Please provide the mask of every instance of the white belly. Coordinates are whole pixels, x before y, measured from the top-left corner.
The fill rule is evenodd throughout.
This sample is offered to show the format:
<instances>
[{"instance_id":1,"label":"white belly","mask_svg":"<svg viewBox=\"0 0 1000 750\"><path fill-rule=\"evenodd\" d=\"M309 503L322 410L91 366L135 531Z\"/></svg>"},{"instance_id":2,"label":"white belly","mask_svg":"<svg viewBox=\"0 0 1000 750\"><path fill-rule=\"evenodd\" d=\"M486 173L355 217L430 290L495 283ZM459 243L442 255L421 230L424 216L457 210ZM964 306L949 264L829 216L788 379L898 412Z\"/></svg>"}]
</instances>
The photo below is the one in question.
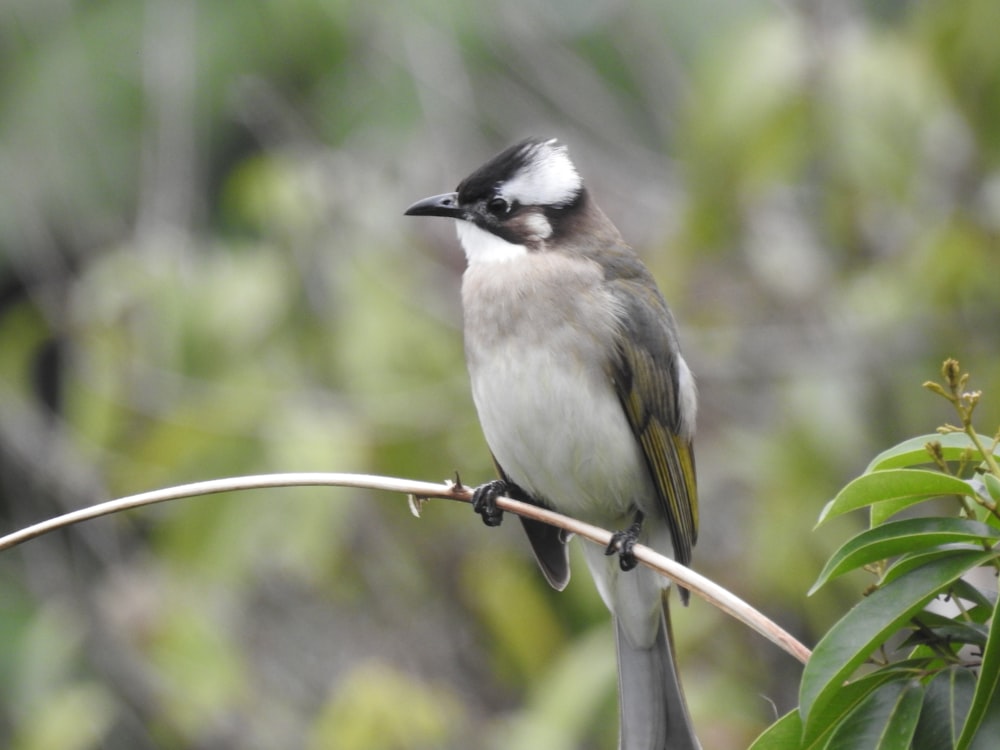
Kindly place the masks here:
<instances>
[{"instance_id":1,"label":"white belly","mask_svg":"<svg viewBox=\"0 0 1000 750\"><path fill-rule=\"evenodd\" d=\"M485 437L498 462L511 480L557 510L596 522L616 523L650 492L639 448L608 382L598 382L571 368L554 353L540 349L518 352L509 358L497 357L473 376L473 394Z\"/></svg>"},{"instance_id":2,"label":"white belly","mask_svg":"<svg viewBox=\"0 0 1000 750\"><path fill-rule=\"evenodd\" d=\"M617 327L614 305L599 290L599 279L586 267L562 267L552 258L529 256L516 262L469 268L465 281L466 345L473 395L485 437L496 459L511 480L553 508L587 520L621 526L640 502L654 494L644 462L606 370ZM572 295L566 293L567 277L576 273L577 292ZM529 265L533 265L530 284L518 283Z\"/></svg>"}]
</instances>

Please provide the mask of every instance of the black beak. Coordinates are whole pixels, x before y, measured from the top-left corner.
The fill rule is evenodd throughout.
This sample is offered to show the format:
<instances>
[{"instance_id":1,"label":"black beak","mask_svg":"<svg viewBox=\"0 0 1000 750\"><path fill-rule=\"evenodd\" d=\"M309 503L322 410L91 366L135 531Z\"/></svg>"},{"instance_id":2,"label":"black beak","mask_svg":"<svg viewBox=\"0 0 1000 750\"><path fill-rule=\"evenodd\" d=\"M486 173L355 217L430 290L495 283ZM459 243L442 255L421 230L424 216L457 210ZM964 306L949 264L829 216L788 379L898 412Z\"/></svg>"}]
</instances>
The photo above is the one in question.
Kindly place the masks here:
<instances>
[{"instance_id":1,"label":"black beak","mask_svg":"<svg viewBox=\"0 0 1000 750\"><path fill-rule=\"evenodd\" d=\"M457 193L453 192L425 198L416 202L406 209L403 215L420 216L436 216L460 219L464 217L464 212L459 205Z\"/></svg>"}]
</instances>

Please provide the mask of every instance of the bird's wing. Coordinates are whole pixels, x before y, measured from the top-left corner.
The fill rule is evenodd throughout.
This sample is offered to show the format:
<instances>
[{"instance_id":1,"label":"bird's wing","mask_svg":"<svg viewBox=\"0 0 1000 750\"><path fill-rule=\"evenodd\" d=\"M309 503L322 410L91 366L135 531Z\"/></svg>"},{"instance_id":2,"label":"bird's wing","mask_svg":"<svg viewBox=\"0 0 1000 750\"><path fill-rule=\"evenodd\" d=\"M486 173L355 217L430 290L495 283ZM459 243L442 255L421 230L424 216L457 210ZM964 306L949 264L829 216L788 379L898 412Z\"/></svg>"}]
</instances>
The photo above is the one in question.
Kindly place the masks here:
<instances>
[{"instance_id":1,"label":"bird's wing","mask_svg":"<svg viewBox=\"0 0 1000 750\"><path fill-rule=\"evenodd\" d=\"M675 559L683 564L690 564L692 548L697 539L698 515L694 457L690 439L680 436L681 425L678 359L680 355L674 324L666 304L649 278L614 281L615 297L625 310L616 348L610 367L610 372L616 392L634 434L640 445L657 493L659 502L671 533Z\"/></svg>"}]
</instances>

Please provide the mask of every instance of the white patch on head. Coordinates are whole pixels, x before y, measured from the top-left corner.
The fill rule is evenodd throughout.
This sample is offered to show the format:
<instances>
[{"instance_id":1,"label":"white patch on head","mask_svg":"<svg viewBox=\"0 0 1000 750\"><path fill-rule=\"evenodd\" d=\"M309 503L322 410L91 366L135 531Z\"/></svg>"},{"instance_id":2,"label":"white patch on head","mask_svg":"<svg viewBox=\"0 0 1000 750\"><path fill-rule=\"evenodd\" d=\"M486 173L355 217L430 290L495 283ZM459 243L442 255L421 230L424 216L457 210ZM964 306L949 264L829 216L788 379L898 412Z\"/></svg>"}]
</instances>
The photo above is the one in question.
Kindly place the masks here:
<instances>
[{"instance_id":1,"label":"white patch on head","mask_svg":"<svg viewBox=\"0 0 1000 750\"><path fill-rule=\"evenodd\" d=\"M569 204L579 193L582 188L582 181L564 146L560 145L554 139L531 147L526 165L501 187L501 192L506 199L520 203L521 205L562 206Z\"/></svg>"},{"instance_id":2,"label":"white patch on head","mask_svg":"<svg viewBox=\"0 0 1000 750\"><path fill-rule=\"evenodd\" d=\"M467 262L471 265L475 263L497 263L510 261L527 254L527 248L523 245L510 243L468 221L462 220L456 220L457 233L467 258Z\"/></svg>"}]
</instances>

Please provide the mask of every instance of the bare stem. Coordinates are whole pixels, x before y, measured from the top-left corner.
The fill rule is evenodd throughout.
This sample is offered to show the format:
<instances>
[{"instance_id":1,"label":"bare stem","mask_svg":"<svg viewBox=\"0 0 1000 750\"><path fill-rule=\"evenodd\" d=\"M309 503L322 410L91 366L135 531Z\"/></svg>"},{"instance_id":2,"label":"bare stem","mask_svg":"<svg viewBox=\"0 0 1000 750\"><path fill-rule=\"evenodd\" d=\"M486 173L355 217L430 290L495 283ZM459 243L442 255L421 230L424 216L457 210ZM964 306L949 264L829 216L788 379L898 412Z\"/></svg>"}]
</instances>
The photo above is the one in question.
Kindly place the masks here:
<instances>
[{"instance_id":1,"label":"bare stem","mask_svg":"<svg viewBox=\"0 0 1000 750\"><path fill-rule=\"evenodd\" d=\"M473 490L452 482L439 484L372 475L339 473L285 473L217 479L151 491L104 502L55 517L0 537L0 552L45 534L77 523L126 510L178 499L242 490L304 486L331 486L360 488L402 493L419 500L434 498L470 502ZM810 658L810 651L782 628L733 594L692 570L642 545L636 545L633 551L637 560L682 586L754 630L804 664ZM501 496L496 504L504 510L559 527L604 547L610 542L611 532L545 509ZM411 507L418 511L420 502L412 502Z\"/></svg>"}]
</instances>

